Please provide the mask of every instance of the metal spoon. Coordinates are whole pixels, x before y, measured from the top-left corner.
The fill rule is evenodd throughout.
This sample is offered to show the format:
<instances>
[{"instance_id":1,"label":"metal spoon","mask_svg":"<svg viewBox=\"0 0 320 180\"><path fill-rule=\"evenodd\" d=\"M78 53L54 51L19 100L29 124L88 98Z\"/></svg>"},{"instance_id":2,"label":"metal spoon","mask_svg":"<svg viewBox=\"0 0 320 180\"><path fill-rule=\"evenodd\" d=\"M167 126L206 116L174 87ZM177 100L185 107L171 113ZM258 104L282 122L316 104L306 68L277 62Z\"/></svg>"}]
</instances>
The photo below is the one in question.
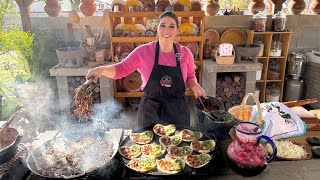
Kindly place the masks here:
<instances>
[{"instance_id":1,"label":"metal spoon","mask_svg":"<svg viewBox=\"0 0 320 180\"><path fill-rule=\"evenodd\" d=\"M207 113L208 109L207 110L201 98L200 96L199 98L198 98L203 107L203 110L201 111L206 111Z\"/></svg>"},{"instance_id":2,"label":"metal spoon","mask_svg":"<svg viewBox=\"0 0 320 180\"><path fill-rule=\"evenodd\" d=\"M198 98L203 107L202 113L203 113L208 116L213 120L217 120L212 116L206 111L210 111L207 109L206 108L202 100L201 101L201 97Z\"/></svg>"}]
</instances>

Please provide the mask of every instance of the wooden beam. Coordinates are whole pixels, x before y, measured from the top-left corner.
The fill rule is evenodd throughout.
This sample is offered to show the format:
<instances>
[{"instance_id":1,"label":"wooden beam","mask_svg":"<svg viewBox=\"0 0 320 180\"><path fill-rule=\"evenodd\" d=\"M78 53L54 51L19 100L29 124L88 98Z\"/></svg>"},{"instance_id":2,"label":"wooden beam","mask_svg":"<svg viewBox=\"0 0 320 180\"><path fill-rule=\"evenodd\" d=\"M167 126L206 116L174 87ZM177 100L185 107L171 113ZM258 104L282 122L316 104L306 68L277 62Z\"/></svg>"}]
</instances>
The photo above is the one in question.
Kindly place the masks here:
<instances>
[{"instance_id":1,"label":"wooden beam","mask_svg":"<svg viewBox=\"0 0 320 180\"><path fill-rule=\"evenodd\" d=\"M286 1L284 0L270 0L274 3L275 7L274 10L274 14L278 13L277 12L282 10L282 4Z\"/></svg>"},{"instance_id":2,"label":"wooden beam","mask_svg":"<svg viewBox=\"0 0 320 180\"><path fill-rule=\"evenodd\" d=\"M31 29L30 12L30 5L36 0L15 0L19 7L21 19L22 23L23 31L27 32L28 31Z\"/></svg>"}]
</instances>

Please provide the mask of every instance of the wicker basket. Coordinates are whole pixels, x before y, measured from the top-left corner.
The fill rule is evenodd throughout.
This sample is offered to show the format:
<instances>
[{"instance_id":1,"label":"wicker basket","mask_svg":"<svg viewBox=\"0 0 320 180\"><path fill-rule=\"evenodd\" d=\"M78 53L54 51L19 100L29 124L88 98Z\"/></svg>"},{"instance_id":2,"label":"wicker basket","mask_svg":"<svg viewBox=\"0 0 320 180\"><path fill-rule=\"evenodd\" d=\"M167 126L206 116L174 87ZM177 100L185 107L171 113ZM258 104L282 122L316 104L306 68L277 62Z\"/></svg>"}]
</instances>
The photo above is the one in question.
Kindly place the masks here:
<instances>
[{"instance_id":1,"label":"wicker basket","mask_svg":"<svg viewBox=\"0 0 320 180\"><path fill-rule=\"evenodd\" d=\"M246 122L250 121L251 114L252 110L252 106L250 105L246 105L246 104L248 97L252 96L258 109L258 119L252 123L254 123L260 125L262 128L263 126L263 122L264 122L262 118L262 112L259 101L255 94L251 93L249 93L245 95L241 104L242 105L235 106L229 109L228 112L234 116L238 121L242 122Z\"/></svg>"},{"instance_id":2,"label":"wicker basket","mask_svg":"<svg viewBox=\"0 0 320 180\"><path fill-rule=\"evenodd\" d=\"M233 48L233 56L220 56L218 55L218 51L215 52L215 59L218 65L219 64L233 64L235 59L235 51Z\"/></svg>"}]
</instances>

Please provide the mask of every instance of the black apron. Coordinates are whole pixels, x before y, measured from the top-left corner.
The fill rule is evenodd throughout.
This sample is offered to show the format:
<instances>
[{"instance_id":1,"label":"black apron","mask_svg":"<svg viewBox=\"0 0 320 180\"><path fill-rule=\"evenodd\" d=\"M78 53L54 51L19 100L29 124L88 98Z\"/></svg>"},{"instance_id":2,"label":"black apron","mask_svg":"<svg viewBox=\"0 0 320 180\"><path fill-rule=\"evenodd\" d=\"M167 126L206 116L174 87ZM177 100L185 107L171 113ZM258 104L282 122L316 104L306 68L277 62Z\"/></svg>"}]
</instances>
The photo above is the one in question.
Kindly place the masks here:
<instances>
[{"instance_id":1,"label":"black apron","mask_svg":"<svg viewBox=\"0 0 320 180\"><path fill-rule=\"evenodd\" d=\"M175 43L174 46L174 51L176 58L177 63L177 67L166 66L158 64L159 58L160 44L159 46L159 40L156 45L155 62L149 79L143 91L144 93L141 99L139 107L138 116L138 122L139 128L141 128L156 124L156 123L167 124L179 124L189 126L190 124L190 112L187 99L184 94L185 92L185 86L180 66L180 55L177 50Z\"/></svg>"}]
</instances>

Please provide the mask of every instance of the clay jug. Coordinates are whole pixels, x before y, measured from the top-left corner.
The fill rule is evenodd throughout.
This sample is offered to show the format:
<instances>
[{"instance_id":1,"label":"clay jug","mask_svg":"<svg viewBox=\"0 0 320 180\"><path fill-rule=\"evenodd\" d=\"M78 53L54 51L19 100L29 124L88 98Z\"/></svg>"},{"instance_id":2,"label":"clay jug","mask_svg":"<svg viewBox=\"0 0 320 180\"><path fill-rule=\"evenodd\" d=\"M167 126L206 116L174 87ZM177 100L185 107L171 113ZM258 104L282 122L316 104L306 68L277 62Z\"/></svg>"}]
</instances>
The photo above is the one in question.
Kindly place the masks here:
<instances>
[{"instance_id":1,"label":"clay jug","mask_svg":"<svg viewBox=\"0 0 320 180\"><path fill-rule=\"evenodd\" d=\"M61 11L61 5L59 4L59 0L47 0L47 2L45 6L44 5L44 10L48 16L55 17L59 16L59 15Z\"/></svg>"},{"instance_id":2,"label":"clay jug","mask_svg":"<svg viewBox=\"0 0 320 180\"><path fill-rule=\"evenodd\" d=\"M205 10L206 16L214 16L218 13L220 9L220 5L218 4L218 0L212 0L209 2L208 0L205 5Z\"/></svg>"},{"instance_id":3,"label":"clay jug","mask_svg":"<svg viewBox=\"0 0 320 180\"><path fill-rule=\"evenodd\" d=\"M304 0L291 0L288 5L288 9L291 14L296 15L300 14L305 8L306 6L306 2L305 4Z\"/></svg>"},{"instance_id":4,"label":"clay jug","mask_svg":"<svg viewBox=\"0 0 320 180\"><path fill-rule=\"evenodd\" d=\"M320 13L320 0L312 0L314 1L310 4L309 8L312 13L315 14L319 15Z\"/></svg>"},{"instance_id":5,"label":"clay jug","mask_svg":"<svg viewBox=\"0 0 320 180\"><path fill-rule=\"evenodd\" d=\"M96 5L94 4L94 0L82 0L82 4L80 6L80 11L81 11L83 15L88 16L93 16L95 14L96 10Z\"/></svg>"},{"instance_id":6,"label":"clay jug","mask_svg":"<svg viewBox=\"0 0 320 180\"><path fill-rule=\"evenodd\" d=\"M261 12L265 10L265 5L263 1L264 0L251 0L251 1L248 7L249 11L253 14L257 14L260 10Z\"/></svg>"}]
</instances>

